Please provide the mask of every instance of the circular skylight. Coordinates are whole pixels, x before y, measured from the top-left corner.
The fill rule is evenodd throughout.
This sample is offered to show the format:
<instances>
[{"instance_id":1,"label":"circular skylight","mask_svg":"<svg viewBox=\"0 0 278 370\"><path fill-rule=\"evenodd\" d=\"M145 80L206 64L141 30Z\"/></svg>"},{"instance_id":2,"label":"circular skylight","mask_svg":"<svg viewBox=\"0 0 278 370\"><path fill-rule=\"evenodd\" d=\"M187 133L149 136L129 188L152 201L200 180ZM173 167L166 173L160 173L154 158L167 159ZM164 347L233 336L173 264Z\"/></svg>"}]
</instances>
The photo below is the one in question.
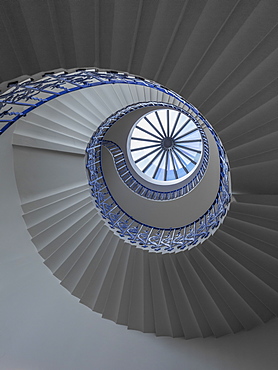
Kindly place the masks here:
<instances>
[{"instance_id":1,"label":"circular skylight","mask_svg":"<svg viewBox=\"0 0 278 370\"><path fill-rule=\"evenodd\" d=\"M188 115L172 109L160 109L147 114L139 119L134 126L129 137L129 159L135 171L146 180L156 184L169 185L182 181L189 177L198 166L202 156L203 144L201 134L195 122Z\"/></svg>"}]
</instances>

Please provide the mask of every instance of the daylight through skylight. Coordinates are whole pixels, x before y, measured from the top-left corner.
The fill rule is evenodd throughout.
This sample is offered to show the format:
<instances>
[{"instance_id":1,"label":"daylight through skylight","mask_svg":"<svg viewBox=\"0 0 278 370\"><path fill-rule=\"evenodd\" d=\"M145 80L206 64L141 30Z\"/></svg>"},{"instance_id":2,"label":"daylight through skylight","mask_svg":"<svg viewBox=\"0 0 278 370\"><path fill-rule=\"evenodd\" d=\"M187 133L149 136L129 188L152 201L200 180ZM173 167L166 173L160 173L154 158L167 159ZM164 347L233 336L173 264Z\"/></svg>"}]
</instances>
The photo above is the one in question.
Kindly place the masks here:
<instances>
[{"instance_id":1,"label":"daylight through skylight","mask_svg":"<svg viewBox=\"0 0 278 370\"><path fill-rule=\"evenodd\" d=\"M178 182L183 180L191 174L198 164L201 158L202 152L202 140L200 132L193 120L184 113L171 109L159 109L144 116L138 121L133 129L130 139L130 152L133 166L137 173L141 173L148 181L164 184L169 184Z\"/></svg>"}]
</instances>

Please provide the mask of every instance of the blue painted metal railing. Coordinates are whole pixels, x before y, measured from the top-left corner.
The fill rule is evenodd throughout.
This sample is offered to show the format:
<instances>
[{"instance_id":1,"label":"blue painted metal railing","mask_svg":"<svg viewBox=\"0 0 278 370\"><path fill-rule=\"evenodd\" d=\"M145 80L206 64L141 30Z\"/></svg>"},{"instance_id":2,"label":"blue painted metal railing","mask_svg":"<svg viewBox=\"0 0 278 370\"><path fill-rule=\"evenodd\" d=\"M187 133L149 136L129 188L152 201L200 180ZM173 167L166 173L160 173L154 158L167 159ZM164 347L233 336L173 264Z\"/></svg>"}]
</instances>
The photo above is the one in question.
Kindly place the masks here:
<instances>
[{"instance_id":1,"label":"blue painted metal railing","mask_svg":"<svg viewBox=\"0 0 278 370\"><path fill-rule=\"evenodd\" d=\"M215 132L214 135L218 148L220 160L220 186L215 200L206 213L193 223L177 228L158 228L139 222L121 208L113 197L107 185L103 174L102 163L101 149L104 144L106 146L110 144L103 139L105 134L114 123L119 119L132 111L146 106L147 103L138 103L123 109L108 118L95 132L87 149L88 160L87 161L87 166L89 173L89 182L96 204L102 215L108 222L111 228L116 230L119 235L132 243L139 245L144 248L158 252L162 251L175 252L192 248L203 240L209 237L222 221L228 210L231 197L229 186L229 168L224 149ZM120 155L120 164L123 159ZM204 124L209 125L207 121ZM149 198L151 199L151 192Z\"/></svg>"},{"instance_id":2,"label":"blue painted metal railing","mask_svg":"<svg viewBox=\"0 0 278 370\"><path fill-rule=\"evenodd\" d=\"M43 104L62 95L85 88L106 84L131 84L149 87L164 93L176 99L189 109L192 117L201 120L208 128L214 137L218 147L220 162L220 178L219 189L215 200L207 212L192 224L176 229L159 229L138 222L120 208L112 197L106 185L101 169L100 144L96 135L91 142L91 146L88 150L88 168L90 172L90 182L96 202L104 218L108 220L111 228L115 228L122 237L128 239L131 243L135 243L151 250L158 251L165 250L169 252L188 249L197 244L203 239L207 238L220 223L227 212L231 198L229 184L229 168L224 149L217 135L209 124L197 109L176 93L154 82L138 77L128 75L124 73L98 71L93 69L72 72L46 73L42 79L37 81L29 79L20 83L12 84L9 90L0 95L0 136L19 119ZM110 118L104 122L109 127L109 121L115 118ZM125 114L123 109L120 114Z\"/></svg>"},{"instance_id":3,"label":"blue painted metal railing","mask_svg":"<svg viewBox=\"0 0 278 370\"><path fill-rule=\"evenodd\" d=\"M172 191L162 191L154 190L141 184L132 174L127 165L124 154L119 146L113 142L102 139L109 128L106 123L104 125L105 129L96 131L101 144L108 149L113 157L118 174L124 183L134 192L141 196L151 200L164 201L171 200L186 195L196 187L202 179L206 171L209 159L209 145L205 134L196 119L192 118L199 129L203 142L203 155L200 167L196 174L191 181L186 182L182 187L179 187ZM190 114L185 112L180 108L168 103L147 102L128 107L124 114L126 114L130 111L148 106L165 107L175 109L187 115L191 118ZM111 127L122 115L114 115L109 118L109 127Z\"/></svg>"},{"instance_id":4,"label":"blue painted metal railing","mask_svg":"<svg viewBox=\"0 0 278 370\"><path fill-rule=\"evenodd\" d=\"M98 71L95 69L90 69L86 70L79 70L69 73L65 71L57 73L45 73L44 78L34 82L31 78L20 83L10 84L10 89L0 95L0 125L2 122L2 127L0 127L0 135L4 132L15 122L21 117L43 104L64 94L85 88L106 84L131 84L149 87L165 93L174 98L186 106L191 110L191 115L196 118L200 118L205 121L205 119L197 109L179 95L157 83L140 77L133 76L123 73ZM210 125L209 129L213 130Z\"/></svg>"},{"instance_id":5,"label":"blue painted metal railing","mask_svg":"<svg viewBox=\"0 0 278 370\"><path fill-rule=\"evenodd\" d=\"M159 191L151 189L143 185L133 176L128 167L126 163L124 154L119 146L113 142L109 141L103 140L101 144L108 149L112 156L119 176L127 187L137 194L148 199L159 201L166 201L178 198L183 196L187 194L194 189L196 185L200 182L203 177L205 173L209 157L208 150L209 149L205 150L204 156L204 160L203 164L197 174L192 180L182 187L179 188L172 191Z\"/></svg>"},{"instance_id":6,"label":"blue painted metal railing","mask_svg":"<svg viewBox=\"0 0 278 370\"><path fill-rule=\"evenodd\" d=\"M4 132L15 122L21 117L43 104L64 94L85 88L106 84L131 84L149 87L165 93L181 101L179 95L154 82L142 78L129 75L125 73L107 72L103 71L99 72L93 68L86 70L78 70L75 72L69 73L65 71L57 73L46 73L42 79L33 82L32 78L20 83L10 84L10 89L0 95L0 135ZM193 110L196 115L201 114L194 108ZM191 108L189 103L183 103Z\"/></svg>"}]
</instances>

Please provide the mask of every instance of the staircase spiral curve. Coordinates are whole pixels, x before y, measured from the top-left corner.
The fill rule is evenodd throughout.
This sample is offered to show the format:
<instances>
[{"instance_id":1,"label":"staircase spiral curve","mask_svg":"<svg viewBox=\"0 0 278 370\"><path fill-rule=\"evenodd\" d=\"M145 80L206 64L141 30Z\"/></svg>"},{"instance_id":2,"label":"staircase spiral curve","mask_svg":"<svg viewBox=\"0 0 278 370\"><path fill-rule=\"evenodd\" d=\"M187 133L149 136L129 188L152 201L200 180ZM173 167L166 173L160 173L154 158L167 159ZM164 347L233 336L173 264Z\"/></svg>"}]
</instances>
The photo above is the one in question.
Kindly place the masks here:
<instances>
[{"instance_id":1,"label":"staircase spiral curve","mask_svg":"<svg viewBox=\"0 0 278 370\"><path fill-rule=\"evenodd\" d=\"M0 115L0 141L5 139L4 126L13 131L14 170L22 205L23 217L33 242L45 263L65 288L86 305L106 318L133 329L163 335L188 338L224 335L250 329L277 316L278 306L277 221L278 217L277 96L278 33L276 0L182 1L81 1L46 2L18 0L1 2ZM163 85L179 93L204 113L223 143L229 159L233 194L229 211L213 235L188 250L169 253L146 249L132 243L109 225L95 205L88 182L86 148L97 128L109 117L124 107L140 102L162 102L182 107L174 95L164 100ZM73 91L63 95L63 89L41 90L40 79L51 79L51 73L43 78L44 71L64 72L76 66L85 67L91 65L115 71L125 71L160 83L160 89L147 89L141 77L141 86L113 84L80 89L78 80L64 87ZM31 81L28 76L32 76L37 89L30 90L33 95L31 102L25 101L25 92L20 99L3 102L7 89L17 89L18 80L28 86ZM107 145L102 151L106 161L113 163L111 155L120 155L107 137ZM184 187L177 197L187 199L188 188ZM145 187L131 189L139 192L143 202ZM117 184L122 187L126 178L123 173ZM38 99L48 99L49 95L54 97L45 103ZM146 196L159 196L157 190ZM178 195L170 189L169 197ZM192 219L179 226L189 225Z\"/></svg>"},{"instance_id":2,"label":"staircase spiral curve","mask_svg":"<svg viewBox=\"0 0 278 370\"><path fill-rule=\"evenodd\" d=\"M109 319L133 329L167 336L191 338L213 336L217 337L243 330L248 330L278 315L278 288L277 249L275 245L277 238L276 221L278 204L273 204L276 198L263 195L234 194L229 212L218 224L219 229L202 243L183 251L144 249L145 245L131 243L129 239L117 232L100 212L98 204L93 200L88 183L86 164L86 148L92 136L109 117L124 108L138 103L153 102L172 104L183 109L185 105L176 98L156 88L142 85L115 83L77 89L49 100L45 99L46 90L40 89L30 98L35 100L35 107L26 112L18 107L18 118L13 135L14 163L17 184L22 203L23 217L34 244L48 267L70 293L79 298L80 302ZM104 159L114 162L109 152L102 148ZM119 194L126 185L119 176L118 182L121 186ZM128 189L134 196L143 201L142 196ZM140 207L140 203L131 203L131 207ZM186 195L173 201L186 199ZM8 104L18 104L6 101L5 110ZM173 200L163 201L170 205ZM113 175L118 173L115 167Z\"/></svg>"}]
</instances>

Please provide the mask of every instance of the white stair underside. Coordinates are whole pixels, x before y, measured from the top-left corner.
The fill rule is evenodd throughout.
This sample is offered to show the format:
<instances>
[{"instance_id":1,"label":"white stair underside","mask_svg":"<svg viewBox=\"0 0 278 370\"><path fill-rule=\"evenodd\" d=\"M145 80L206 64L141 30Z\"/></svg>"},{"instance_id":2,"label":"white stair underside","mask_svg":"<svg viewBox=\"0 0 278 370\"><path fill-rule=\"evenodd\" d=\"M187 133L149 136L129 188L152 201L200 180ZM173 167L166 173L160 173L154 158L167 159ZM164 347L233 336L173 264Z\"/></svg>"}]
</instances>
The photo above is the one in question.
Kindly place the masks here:
<instances>
[{"instance_id":1,"label":"white stair underside","mask_svg":"<svg viewBox=\"0 0 278 370\"><path fill-rule=\"evenodd\" d=\"M163 335L188 338L213 336L217 337L243 330L248 330L278 314L277 270L277 197L270 197L235 196L236 200L231 206L231 210L223 225L210 240L192 250L175 254L158 254L135 248L117 237L107 226L95 207L87 183L85 164L85 149L94 131L103 120L116 111L130 104L152 100L177 104L176 100L158 91L141 86L117 84L88 88L53 100L37 109L18 121L13 138L15 171L26 226L44 262L65 287L83 303L104 317L137 330ZM246 150L243 145L242 152Z\"/></svg>"}]
</instances>

